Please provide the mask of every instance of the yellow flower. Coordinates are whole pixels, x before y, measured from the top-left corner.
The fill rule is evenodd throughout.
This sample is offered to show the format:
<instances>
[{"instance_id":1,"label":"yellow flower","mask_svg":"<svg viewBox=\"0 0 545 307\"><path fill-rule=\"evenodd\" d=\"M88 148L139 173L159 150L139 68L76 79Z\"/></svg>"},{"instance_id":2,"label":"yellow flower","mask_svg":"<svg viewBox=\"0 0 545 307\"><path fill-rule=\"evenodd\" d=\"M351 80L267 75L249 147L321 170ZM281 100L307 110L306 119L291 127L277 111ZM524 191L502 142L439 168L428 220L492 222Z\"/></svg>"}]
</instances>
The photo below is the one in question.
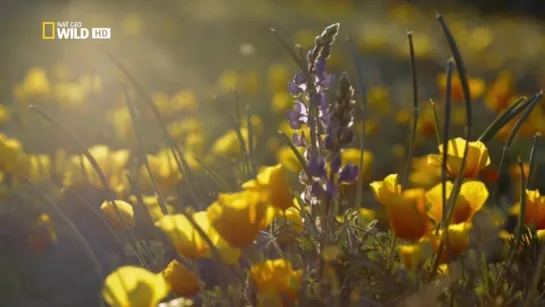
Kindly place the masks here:
<instances>
[{"instance_id":1,"label":"yellow flower","mask_svg":"<svg viewBox=\"0 0 545 307\"><path fill-rule=\"evenodd\" d=\"M465 181L462 185L454 206L452 218L452 223L456 224L464 222L469 222L475 214L477 212L482 209L489 196L489 193L485 184L479 181ZM441 182L426 193L426 197L431 206L428 212L430 218L437 222L441 221L443 217L442 184ZM445 182L446 194L446 199L448 199L453 189L453 183L449 181Z\"/></svg>"},{"instance_id":2,"label":"yellow flower","mask_svg":"<svg viewBox=\"0 0 545 307\"><path fill-rule=\"evenodd\" d=\"M427 217L426 212L425 190L421 189L408 189L397 195L386 204L386 212L388 221L393 232L400 238L410 240L417 240L429 233L431 226Z\"/></svg>"},{"instance_id":3,"label":"yellow flower","mask_svg":"<svg viewBox=\"0 0 545 307\"><path fill-rule=\"evenodd\" d=\"M110 188L117 192L122 192L126 187L126 179L123 173L130 154L128 150L111 150L107 145L96 145L89 149L90 154L96 161L101 170L105 176ZM67 166L67 171L65 179L65 185L68 186L85 184L88 180L90 184L98 188L104 188L99 176L88 159L82 155L72 156Z\"/></svg>"},{"instance_id":4,"label":"yellow flower","mask_svg":"<svg viewBox=\"0 0 545 307\"><path fill-rule=\"evenodd\" d=\"M302 270L294 270L289 262L283 259L277 259L275 260L268 260L252 265L250 269L250 275L252 279L257 285L258 293L263 294L276 294L283 297L284 304L290 304L297 300L297 292L301 286Z\"/></svg>"},{"instance_id":5,"label":"yellow flower","mask_svg":"<svg viewBox=\"0 0 545 307\"><path fill-rule=\"evenodd\" d=\"M525 222L526 224L533 223L535 226L536 230L545 230L545 196L541 196L539 190L526 190L526 207ZM511 210L514 215L520 215L520 202L518 202Z\"/></svg>"},{"instance_id":6,"label":"yellow flower","mask_svg":"<svg viewBox=\"0 0 545 307\"><path fill-rule=\"evenodd\" d=\"M24 159L25 163L29 163L25 166L27 167L27 171L26 175L27 175L29 179L37 181L49 179L51 176L51 158L47 155L39 155L35 154L28 156L28 159Z\"/></svg>"},{"instance_id":7,"label":"yellow flower","mask_svg":"<svg viewBox=\"0 0 545 307\"><path fill-rule=\"evenodd\" d=\"M21 142L15 139L9 138L3 134L0 133L0 171L4 172L9 173L16 171L20 166L20 162L26 155L24 154Z\"/></svg>"},{"instance_id":8,"label":"yellow flower","mask_svg":"<svg viewBox=\"0 0 545 307\"><path fill-rule=\"evenodd\" d=\"M77 83L73 82L67 82L65 83L61 83L55 84L52 91L54 97L56 101L60 105L68 107L75 106L82 106L86 102L87 92L84 88Z\"/></svg>"},{"instance_id":9,"label":"yellow flower","mask_svg":"<svg viewBox=\"0 0 545 307\"><path fill-rule=\"evenodd\" d=\"M260 192L252 190L247 190L231 194L223 193L219 194L217 201L210 206L207 211L210 221L222 238L234 247L242 248L252 243L260 231L269 225L276 215L277 210L264 201L264 197Z\"/></svg>"},{"instance_id":10,"label":"yellow flower","mask_svg":"<svg viewBox=\"0 0 545 307\"><path fill-rule=\"evenodd\" d=\"M8 109L3 105L0 105L0 125L2 125L6 123L10 118L10 114Z\"/></svg>"},{"instance_id":11,"label":"yellow flower","mask_svg":"<svg viewBox=\"0 0 545 307\"><path fill-rule=\"evenodd\" d=\"M147 155L149 165L156 181L160 188L169 189L175 186L182 178L182 176L179 170L174 156L170 148L163 148L155 155ZM141 168L140 178L142 189L148 190L152 190L153 188L149 174L144 164Z\"/></svg>"},{"instance_id":12,"label":"yellow flower","mask_svg":"<svg viewBox=\"0 0 545 307\"><path fill-rule=\"evenodd\" d=\"M129 111L126 107L122 107L111 110L108 115L109 120L113 126L116 134L120 139L128 140L132 140L134 136L134 132L131 117Z\"/></svg>"},{"instance_id":13,"label":"yellow flower","mask_svg":"<svg viewBox=\"0 0 545 307\"><path fill-rule=\"evenodd\" d=\"M288 83L291 77L289 68L283 64L274 64L269 67L268 72L268 83L270 92L285 91Z\"/></svg>"},{"instance_id":14,"label":"yellow flower","mask_svg":"<svg viewBox=\"0 0 545 307\"><path fill-rule=\"evenodd\" d=\"M134 226L134 210L132 206L128 203L124 201L120 200L116 200L115 202L105 201L102 204L100 208L103 213L108 220L115 228L122 229L124 225L130 228Z\"/></svg>"},{"instance_id":15,"label":"yellow flower","mask_svg":"<svg viewBox=\"0 0 545 307\"><path fill-rule=\"evenodd\" d=\"M421 241L413 244L404 244L399 246L399 253L401 262L407 270L414 272L421 268L424 263L427 256L428 256L426 250L427 245L425 241Z\"/></svg>"},{"instance_id":16,"label":"yellow flower","mask_svg":"<svg viewBox=\"0 0 545 307\"><path fill-rule=\"evenodd\" d=\"M182 90L177 93L172 97L170 101L171 107L173 111L181 111L181 110L189 112L195 112L197 109L197 103L195 95L192 91L188 90Z\"/></svg>"},{"instance_id":17,"label":"yellow flower","mask_svg":"<svg viewBox=\"0 0 545 307\"><path fill-rule=\"evenodd\" d=\"M434 115L433 108L430 104L426 104L424 108L421 111L418 120L417 125L417 129L418 135L421 135L425 137L433 137L436 133L436 129L434 119Z\"/></svg>"},{"instance_id":18,"label":"yellow flower","mask_svg":"<svg viewBox=\"0 0 545 307\"><path fill-rule=\"evenodd\" d=\"M261 169L256 178L255 182L251 181L243 185L243 188L254 188L263 193L266 194L266 201L270 203L273 207L284 210L292 205L293 196L288 182L287 181L281 164L274 165L276 166L265 167Z\"/></svg>"},{"instance_id":19,"label":"yellow flower","mask_svg":"<svg viewBox=\"0 0 545 307\"><path fill-rule=\"evenodd\" d=\"M376 200L380 203L386 206L394 198L402 193L402 188L400 184L398 184L398 174L390 174L382 181L375 181L370 184L373 193Z\"/></svg>"},{"instance_id":20,"label":"yellow flower","mask_svg":"<svg viewBox=\"0 0 545 307\"><path fill-rule=\"evenodd\" d=\"M205 240L193 226L185 216L181 214L167 215L156 222L156 226L168 236L178 252L182 257L186 257L190 259L197 259L203 257L211 257L210 247ZM196 223L208 237L216 248L222 257L222 260L229 264L235 264L240 256L240 250L230 247L220 236L211 223L206 211L200 211L191 215Z\"/></svg>"},{"instance_id":21,"label":"yellow flower","mask_svg":"<svg viewBox=\"0 0 545 307\"><path fill-rule=\"evenodd\" d=\"M202 133L202 125L200 121L193 117L185 119L173 122L174 123L169 124L167 129L172 136L175 140L183 140L188 134L193 133Z\"/></svg>"},{"instance_id":22,"label":"yellow flower","mask_svg":"<svg viewBox=\"0 0 545 307\"><path fill-rule=\"evenodd\" d=\"M511 73L507 71L501 71L498 75L496 79L492 84L489 89L488 93L485 100L485 106L489 109L493 111L498 112L502 111L512 104L516 98L514 98L514 82L513 77Z\"/></svg>"},{"instance_id":23,"label":"yellow flower","mask_svg":"<svg viewBox=\"0 0 545 307\"><path fill-rule=\"evenodd\" d=\"M364 135L372 135L376 133L380 127L380 121L379 117L375 116L367 119L364 121L357 121L354 125L354 130L356 134L361 135L363 131Z\"/></svg>"},{"instance_id":24,"label":"yellow flower","mask_svg":"<svg viewBox=\"0 0 545 307\"><path fill-rule=\"evenodd\" d=\"M282 164L285 169L289 171L295 172L299 172L303 169L301 165L295 154L289 146L285 145L280 148L276 153L277 161ZM305 150L305 149L301 147L296 149L300 152L302 156Z\"/></svg>"},{"instance_id":25,"label":"yellow flower","mask_svg":"<svg viewBox=\"0 0 545 307\"><path fill-rule=\"evenodd\" d=\"M134 306L151 307L156 306L161 300L167 296L170 290L168 284L161 275L150 272L144 268L132 266L123 266L110 274L105 280L104 286L102 290L102 296L109 305L113 307L136 307Z\"/></svg>"},{"instance_id":26,"label":"yellow flower","mask_svg":"<svg viewBox=\"0 0 545 307\"><path fill-rule=\"evenodd\" d=\"M227 157L234 158L240 157L241 152L240 143L237 132L235 130L231 129L217 139L212 145L212 153L217 156ZM241 128L240 131L245 144L245 149L247 150L249 146L249 141L248 130L244 128ZM253 146L255 147L257 139L256 135L253 133Z\"/></svg>"},{"instance_id":27,"label":"yellow flower","mask_svg":"<svg viewBox=\"0 0 545 307\"><path fill-rule=\"evenodd\" d=\"M428 165L428 161L427 157L422 157L420 158L414 158L412 163L413 171L410 175L409 179L413 186L421 188L428 189L432 187L441 180L441 170L440 166L434 166Z\"/></svg>"},{"instance_id":28,"label":"yellow flower","mask_svg":"<svg viewBox=\"0 0 545 307\"><path fill-rule=\"evenodd\" d=\"M465 169L461 170L461 164L464 153L464 149L467 141L462 138L448 140L447 153L447 167L448 175L455 178L459 173L463 171L465 178L475 178L481 170L490 164L490 159L486 145L479 141L469 142L468 147L467 159ZM442 155L433 154L428 156L428 164L435 167L441 165ZM439 152L443 154L443 146L442 143L439 147Z\"/></svg>"},{"instance_id":29,"label":"yellow flower","mask_svg":"<svg viewBox=\"0 0 545 307\"><path fill-rule=\"evenodd\" d=\"M25 102L30 99L41 98L48 96L51 92L51 87L46 72L42 68L35 67L28 71L21 85L16 88L15 96L22 102Z\"/></svg>"},{"instance_id":30,"label":"yellow flower","mask_svg":"<svg viewBox=\"0 0 545 307\"><path fill-rule=\"evenodd\" d=\"M291 108L292 104L292 99L290 95L286 92L284 91L281 91L274 93L272 97L271 108L273 112L280 114Z\"/></svg>"},{"instance_id":31,"label":"yellow flower","mask_svg":"<svg viewBox=\"0 0 545 307\"><path fill-rule=\"evenodd\" d=\"M303 222L303 218L301 214L302 209L297 198L294 198L291 206L284 210L279 211L277 215L278 217L291 225L296 231L301 232L304 228Z\"/></svg>"},{"instance_id":32,"label":"yellow flower","mask_svg":"<svg viewBox=\"0 0 545 307\"><path fill-rule=\"evenodd\" d=\"M446 241L443 245L443 249L441 253L441 260L445 262L449 261L448 253L453 256L457 256L467 250L469 243L469 232L472 227L470 223L460 223L458 224L450 224L448 227L448 241L449 245L447 250ZM433 235L429 236L435 253L438 253L440 245L441 240L446 240L446 233L444 229L439 231L439 233L437 236Z\"/></svg>"},{"instance_id":33,"label":"yellow flower","mask_svg":"<svg viewBox=\"0 0 545 307\"><path fill-rule=\"evenodd\" d=\"M160 92L154 92L152 95L152 99L161 116L167 118L171 116L173 112L171 103L171 99L167 93L159 91Z\"/></svg>"},{"instance_id":34,"label":"yellow flower","mask_svg":"<svg viewBox=\"0 0 545 307\"><path fill-rule=\"evenodd\" d=\"M361 151L357 148L344 148L341 152L343 166L350 163L351 164L358 166L360 165L360 159ZM363 167L360 172L365 179L368 179L371 175L372 166L374 159L373 153L364 149L363 156Z\"/></svg>"},{"instance_id":35,"label":"yellow flower","mask_svg":"<svg viewBox=\"0 0 545 307\"><path fill-rule=\"evenodd\" d=\"M153 221L156 222L160 220L161 218L165 216L160 206L159 201L156 195L151 196L142 196L142 201L147 210L147 212L150 216ZM173 206L169 204L166 204L168 214L171 214L175 211ZM136 196L132 195L128 199L132 202L130 203L137 204L137 200Z\"/></svg>"},{"instance_id":36,"label":"yellow flower","mask_svg":"<svg viewBox=\"0 0 545 307\"><path fill-rule=\"evenodd\" d=\"M416 240L421 238L429 232L431 226L427 217L426 210L425 190L421 189L409 189L403 192L401 186L397 181L397 174L388 175L382 182L374 182L370 184L374 196L377 201L386 207L387 218L392 229L398 237L409 240Z\"/></svg>"},{"instance_id":37,"label":"yellow flower","mask_svg":"<svg viewBox=\"0 0 545 307\"><path fill-rule=\"evenodd\" d=\"M188 134L186 138L185 139L185 143L184 150L199 155L203 155L204 153L204 145L205 141L204 136L200 133L193 132L193 133Z\"/></svg>"},{"instance_id":38,"label":"yellow flower","mask_svg":"<svg viewBox=\"0 0 545 307\"><path fill-rule=\"evenodd\" d=\"M469 78L468 81L470 92L471 98L472 100L480 98L483 94L485 90L486 85L483 79L477 78ZM453 102L459 102L463 101L463 93L461 81L458 74L454 73L451 80L451 98ZM442 91L446 91L447 83L447 77L446 73L441 73L437 78L437 83Z\"/></svg>"},{"instance_id":39,"label":"yellow flower","mask_svg":"<svg viewBox=\"0 0 545 307\"><path fill-rule=\"evenodd\" d=\"M57 64L53 65L51 69L50 68L51 76L54 78L58 81L63 82L68 81L71 75L71 70L69 66L63 63L55 63Z\"/></svg>"},{"instance_id":40,"label":"yellow flower","mask_svg":"<svg viewBox=\"0 0 545 307\"><path fill-rule=\"evenodd\" d=\"M178 295L186 297L193 296L198 294L200 289L200 282L197 276L184 265L176 260L172 260L168 265L161 273L161 274L169 285L173 292Z\"/></svg>"}]
</instances>

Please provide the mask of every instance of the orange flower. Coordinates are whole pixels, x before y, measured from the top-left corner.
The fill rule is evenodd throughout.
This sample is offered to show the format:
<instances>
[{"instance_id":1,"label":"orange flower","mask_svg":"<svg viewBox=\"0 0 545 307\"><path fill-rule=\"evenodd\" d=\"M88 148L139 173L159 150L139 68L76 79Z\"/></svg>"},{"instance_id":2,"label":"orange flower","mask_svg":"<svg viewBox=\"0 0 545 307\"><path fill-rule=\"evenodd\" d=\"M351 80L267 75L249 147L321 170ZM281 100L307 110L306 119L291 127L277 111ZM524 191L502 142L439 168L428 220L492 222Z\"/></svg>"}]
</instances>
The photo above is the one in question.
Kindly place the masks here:
<instances>
[{"instance_id":1,"label":"orange flower","mask_svg":"<svg viewBox=\"0 0 545 307\"><path fill-rule=\"evenodd\" d=\"M468 80L471 98L472 100L480 98L483 94L485 90L486 86L484 80L477 78L469 78ZM458 74L454 73L451 80L451 98L453 102L459 102L463 101L463 95L462 84ZM447 85L447 77L446 73L443 73L438 76L437 81L438 85L442 91L446 91Z\"/></svg>"},{"instance_id":2,"label":"orange flower","mask_svg":"<svg viewBox=\"0 0 545 307\"><path fill-rule=\"evenodd\" d=\"M387 216L390 226L396 235L400 238L410 240L418 240L427 234L431 228L426 211L425 189L410 189L405 191L401 191L401 185L397 184L397 173L386 177L384 181L371 183L371 187L376 200L386 207Z\"/></svg>"},{"instance_id":3,"label":"orange flower","mask_svg":"<svg viewBox=\"0 0 545 307\"><path fill-rule=\"evenodd\" d=\"M300 287L303 270L294 270L289 262L283 259L277 259L275 260L267 260L253 265L250 269L250 275L256 284L259 293L266 295L277 295L282 297L282 302L284 306L289 305L297 299L297 292Z\"/></svg>"},{"instance_id":4,"label":"orange flower","mask_svg":"<svg viewBox=\"0 0 545 307\"><path fill-rule=\"evenodd\" d=\"M537 230L545 230L545 196L541 196L539 190L526 190L526 207L525 222L526 224L533 223ZM520 213L520 201L511 210L513 214L518 216Z\"/></svg>"},{"instance_id":5,"label":"orange flower","mask_svg":"<svg viewBox=\"0 0 545 307\"><path fill-rule=\"evenodd\" d=\"M192 296L198 294L200 289L199 280L197 276L184 265L176 260L172 260L168 265L161 273L161 274L169 285L172 291L178 295L187 297Z\"/></svg>"},{"instance_id":6,"label":"orange flower","mask_svg":"<svg viewBox=\"0 0 545 307\"><path fill-rule=\"evenodd\" d=\"M261 192L253 190L246 190L244 191L230 194L226 193L219 194L217 201L212 204L207 210L208 217L213 226L224 240L232 246L240 248L245 247L253 242L260 231L269 225L276 215L278 210L266 202Z\"/></svg>"},{"instance_id":7,"label":"orange flower","mask_svg":"<svg viewBox=\"0 0 545 307\"><path fill-rule=\"evenodd\" d=\"M501 71L498 75L497 79L493 82L489 89L488 93L485 100L485 104L487 108L493 111L498 112L502 111L514 102L513 96L514 90L513 77L511 73L507 71Z\"/></svg>"},{"instance_id":8,"label":"orange flower","mask_svg":"<svg viewBox=\"0 0 545 307\"><path fill-rule=\"evenodd\" d=\"M441 261L445 262L449 261L448 252L452 256L456 256L466 251L469 245L469 232L472 227L470 223L461 223L459 224L452 224L448 226L448 244L449 242L448 250L445 243L443 243L443 249L441 253ZM446 240L446 233L444 230L440 230L438 236L430 235L430 240L435 253L438 253L441 241L442 240Z\"/></svg>"},{"instance_id":9,"label":"orange flower","mask_svg":"<svg viewBox=\"0 0 545 307\"><path fill-rule=\"evenodd\" d=\"M264 193L267 199L273 207L284 210L293 205L293 196L288 182L285 176L282 164L279 163L274 166L266 167L262 168L258 174L256 180L251 180L243 185L243 189L255 189Z\"/></svg>"}]
</instances>

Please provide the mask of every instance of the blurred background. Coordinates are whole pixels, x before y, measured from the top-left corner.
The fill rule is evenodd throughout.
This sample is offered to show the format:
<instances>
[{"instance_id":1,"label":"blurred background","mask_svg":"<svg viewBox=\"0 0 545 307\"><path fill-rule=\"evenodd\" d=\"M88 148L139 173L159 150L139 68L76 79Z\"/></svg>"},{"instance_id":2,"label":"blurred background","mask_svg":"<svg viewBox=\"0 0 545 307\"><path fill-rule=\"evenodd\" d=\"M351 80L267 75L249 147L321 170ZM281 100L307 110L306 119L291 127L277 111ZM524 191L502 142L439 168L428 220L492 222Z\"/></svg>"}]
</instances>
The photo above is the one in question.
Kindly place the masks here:
<instances>
[{"instance_id":1,"label":"blurred background","mask_svg":"<svg viewBox=\"0 0 545 307\"><path fill-rule=\"evenodd\" d=\"M365 88L356 87L358 102L365 95L370 108L357 116L366 119L366 148L372 151L375 157L367 180L382 178L385 174L398 171L405 162L408 142L412 100L407 31L413 31L417 63L421 117L418 128L418 154L433 152L437 145L429 101L443 102L445 85L440 81L450 54L435 15L437 11L444 16L460 47L471 82L476 125L474 135L479 135L494 117L519 95L532 95L545 85L545 33L542 21L545 16L545 2L536 0L458 1L302 0L127 0L123 1L3 0L0 7L0 132L21 141L26 153L52 154L61 148L70 153L79 153L75 143L25 107L36 104L57 118L89 146L103 144L115 149L134 148L135 141L129 116L123 100L119 71L105 53L110 53L124 63L161 109L166 122L177 140L195 146L193 154L212 159L219 169L231 159L218 141L231 126L225 113L234 113L235 87L241 104L246 105L255 116L259 134L256 141L256 164L270 164L278 160L282 143L277 134L279 128L287 132L282 118L293 102L287 93L287 83L299 69L271 33L273 27L291 45L299 44L305 51L312 47L314 38L329 24L340 22L340 31L327 67L335 75L346 70L356 83L354 59L348 47L350 40L354 44ZM91 280L88 285L76 286L70 271L88 272L86 261L72 240L62 246L38 252L33 249L7 257L7 246L0 250L0 297L9 297L8 306L95 306L84 303L94 300L100 286ZM85 27L111 28L111 40L41 40L42 24L46 21L79 21ZM527 160L529 140L537 132L545 132L544 112L541 104L532 118L520 132L512 154ZM86 237L101 239L97 227L72 207L71 216ZM453 114L453 134L462 131L464 116L459 91ZM147 151L154 152L164 144L149 125ZM497 162L502 142L509 130L508 126L491 144L493 160ZM5 217L0 232L5 240L15 238L14 232ZM19 228L28 229L27 221L15 220ZM8 211L0 199L0 217Z\"/></svg>"}]
</instances>

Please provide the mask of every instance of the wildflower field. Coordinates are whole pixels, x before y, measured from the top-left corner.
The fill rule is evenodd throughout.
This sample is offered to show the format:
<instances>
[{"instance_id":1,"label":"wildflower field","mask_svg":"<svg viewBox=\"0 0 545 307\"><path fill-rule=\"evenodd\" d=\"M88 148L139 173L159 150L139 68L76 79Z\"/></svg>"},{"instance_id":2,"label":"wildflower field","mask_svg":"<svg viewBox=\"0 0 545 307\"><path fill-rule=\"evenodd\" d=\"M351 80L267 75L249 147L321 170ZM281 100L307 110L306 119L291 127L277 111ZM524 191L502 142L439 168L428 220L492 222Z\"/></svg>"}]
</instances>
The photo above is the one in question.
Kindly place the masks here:
<instances>
[{"instance_id":1,"label":"wildflower field","mask_svg":"<svg viewBox=\"0 0 545 307\"><path fill-rule=\"evenodd\" d=\"M487 16L460 6L415 6L403 1L279 1L259 0L131 1L37 2L2 12L1 32L9 22L15 30L0 38L0 224L0 306L17 307L111 306L115 307L250 306L545 306L545 196L541 196L544 157L541 133L545 133L544 75L545 30L540 24L512 15ZM112 39L100 41L41 40L42 21L79 20L87 27L111 27Z\"/></svg>"}]
</instances>

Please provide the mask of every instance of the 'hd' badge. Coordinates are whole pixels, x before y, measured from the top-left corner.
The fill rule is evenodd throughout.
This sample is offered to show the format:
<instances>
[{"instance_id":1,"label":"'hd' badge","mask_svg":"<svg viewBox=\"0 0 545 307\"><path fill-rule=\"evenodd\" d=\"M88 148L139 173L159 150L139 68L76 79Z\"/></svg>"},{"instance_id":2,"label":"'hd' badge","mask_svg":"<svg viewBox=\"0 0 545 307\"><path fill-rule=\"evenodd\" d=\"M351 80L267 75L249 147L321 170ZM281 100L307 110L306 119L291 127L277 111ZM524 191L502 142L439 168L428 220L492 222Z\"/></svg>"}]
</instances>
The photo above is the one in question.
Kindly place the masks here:
<instances>
[{"instance_id":1,"label":"'hd' badge","mask_svg":"<svg viewBox=\"0 0 545 307\"><path fill-rule=\"evenodd\" d=\"M91 38L94 39L110 39L111 37L111 29L109 28L92 28L91 31Z\"/></svg>"}]
</instances>

